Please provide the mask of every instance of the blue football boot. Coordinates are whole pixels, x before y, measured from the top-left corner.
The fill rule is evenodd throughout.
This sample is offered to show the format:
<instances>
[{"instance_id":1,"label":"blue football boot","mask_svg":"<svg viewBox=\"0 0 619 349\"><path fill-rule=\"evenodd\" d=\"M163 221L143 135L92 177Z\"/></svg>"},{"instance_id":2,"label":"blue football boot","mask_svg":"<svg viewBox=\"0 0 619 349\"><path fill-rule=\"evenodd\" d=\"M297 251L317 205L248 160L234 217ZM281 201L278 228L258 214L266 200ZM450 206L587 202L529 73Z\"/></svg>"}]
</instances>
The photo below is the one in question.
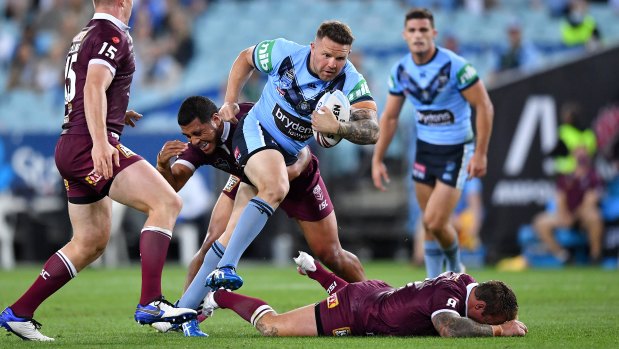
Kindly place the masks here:
<instances>
[{"instance_id":1,"label":"blue football boot","mask_svg":"<svg viewBox=\"0 0 619 349\"><path fill-rule=\"evenodd\" d=\"M231 265L227 265L216 269L207 276L206 286L207 286L214 290L221 288L232 290L236 290L243 286L243 279L239 276L237 274L234 267Z\"/></svg>"},{"instance_id":2,"label":"blue football boot","mask_svg":"<svg viewBox=\"0 0 619 349\"><path fill-rule=\"evenodd\" d=\"M184 323L180 326L182 326L183 333L185 337L208 337L208 334L202 332L196 319Z\"/></svg>"}]
</instances>

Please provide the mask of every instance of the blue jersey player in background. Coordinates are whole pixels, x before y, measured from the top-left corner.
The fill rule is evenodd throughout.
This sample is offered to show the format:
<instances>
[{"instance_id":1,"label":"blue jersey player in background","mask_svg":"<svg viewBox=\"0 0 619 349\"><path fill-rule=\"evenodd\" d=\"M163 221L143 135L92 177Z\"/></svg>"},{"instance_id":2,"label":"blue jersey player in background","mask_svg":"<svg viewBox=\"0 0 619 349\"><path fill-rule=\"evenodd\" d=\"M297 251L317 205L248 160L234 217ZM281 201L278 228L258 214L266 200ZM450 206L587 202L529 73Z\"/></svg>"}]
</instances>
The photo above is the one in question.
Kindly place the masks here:
<instances>
[{"instance_id":1,"label":"blue jersey player in background","mask_svg":"<svg viewBox=\"0 0 619 349\"><path fill-rule=\"evenodd\" d=\"M242 286L242 278L237 275L235 269L243 252L260 232L269 218L288 193L289 183L286 166L296 161L296 154L312 140L313 130L325 133L337 134L356 144L372 144L377 141L379 131L375 104L365 80L348 59L354 37L346 24L336 21L325 21L319 26L314 41L309 45L302 45L283 39L267 40L243 50L236 59L230 71L225 98L219 114L224 121L237 122L235 115L239 112L238 99L242 88L255 69L269 76L260 98L250 112L237 126L232 145L235 158L244 169L245 182L239 188L240 197L250 197L249 201L236 199L234 211L242 211L239 216L234 213L225 230L233 230L231 239L216 270L207 277L207 285L215 289L221 287L236 289ZM339 122L330 110L323 107L321 115L314 111L317 102L325 92L338 89L348 97L352 107L350 122Z\"/></svg>"},{"instance_id":2,"label":"blue jersey player in background","mask_svg":"<svg viewBox=\"0 0 619 349\"><path fill-rule=\"evenodd\" d=\"M423 224L427 235L424 247L427 277L435 277L441 273L444 260L448 271L463 272L464 267L460 261L457 233L449 221L467 178L485 176L487 168L487 153L493 118L493 107L486 90L475 69L462 58L451 51L435 45L436 32L432 13L425 9L412 9L405 15L405 27L402 35L411 51L393 66L389 82L389 93L380 123L381 135L375 147L372 162L372 177L376 188L385 191L383 180L389 181L388 173L383 158L396 130L399 114L406 98L412 103L415 109L417 135L416 154L413 166L413 177L417 199L423 214ZM476 136L473 131L471 119L471 106L476 110Z\"/></svg>"}]
</instances>

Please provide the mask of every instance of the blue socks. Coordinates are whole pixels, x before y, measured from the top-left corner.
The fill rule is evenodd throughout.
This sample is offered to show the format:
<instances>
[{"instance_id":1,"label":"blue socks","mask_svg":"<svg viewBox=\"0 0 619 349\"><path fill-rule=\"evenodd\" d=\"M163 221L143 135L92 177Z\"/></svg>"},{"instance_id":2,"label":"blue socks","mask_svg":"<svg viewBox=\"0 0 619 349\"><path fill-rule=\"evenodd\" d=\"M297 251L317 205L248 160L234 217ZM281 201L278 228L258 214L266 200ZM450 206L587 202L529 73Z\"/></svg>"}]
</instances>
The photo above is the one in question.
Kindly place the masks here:
<instances>
[{"instance_id":1,"label":"blue socks","mask_svg":"<svg viewBox=\"0 0 619 349\"><path fill-rule=\"evenodd\" d=\"M463 266L461 262L460 256L459 245L457 238L452 245L448 248L443 250L444 256L445 254L447 264L446 265L446 270L456 272L463 272Z\"/></svg>"},{"instance_id":2,"label":"blue socks","mask_svg":"<svg viewBox=\"0 0 619 349\"><path fill-rule=\"evenodd\" d=\"M177 307L196 309L211 289L205 285L207 276L217 267L217 264L223 255L226 249L222 244L217 241L215 241L205 256L203 263L195 277L179 301Z\"/></svg>"},{"instance_id":3,"label":"blue socks","mask_svg":"<svg viewBox=\"0 0 619 349\"><path fill-rule=\"evenodd\" d=\"M266 202L256 196L250 200L248 204L243 211L237 223L225 253L218 265L218 268L228 265L231 265L236 268L241 256L247 248L261 231L265 225L269 217L274 213L274 209Z\"/></svg>"},{"instance_id":4,"label":"blue socks","mask_svg":"<svg viewBox=\"0 0 619 349\"><path fill-rule=\"evenodd\" d=\"M443 250L437 240L424 241L424 258L427 275L428 278L433 278L439 276L443 271L444 257Z\"/></svg>"}]
</instances>

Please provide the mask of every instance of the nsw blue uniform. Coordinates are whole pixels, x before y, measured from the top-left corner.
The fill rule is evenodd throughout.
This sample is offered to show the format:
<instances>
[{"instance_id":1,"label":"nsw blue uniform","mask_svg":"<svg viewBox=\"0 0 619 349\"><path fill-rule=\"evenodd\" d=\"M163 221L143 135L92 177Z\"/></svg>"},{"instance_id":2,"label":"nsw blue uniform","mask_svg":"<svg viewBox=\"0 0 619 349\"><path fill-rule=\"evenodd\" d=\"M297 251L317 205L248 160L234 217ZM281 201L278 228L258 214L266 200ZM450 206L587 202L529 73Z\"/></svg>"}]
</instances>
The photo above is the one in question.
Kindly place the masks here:
<instances>
[{"instance_id":1,"label":"nsw blue uniform","mask_svg":"<svg viewBox=\"0 0 619 349\"><path fill-rule=\"evenodd\" d=\"M245 119L242 127L243 139L234 144L237 160L244 165L248 156L263 148L277 148L285 154L294 156L312 140L311 115L318 101L326 91L339 89L347 96L351 104L362 101L373 99L365 79L355 68L349 60L339 75L331 81L323 81L309 69L310 45L301 45L278 37L279 39L262 41L254 49L253 61L256 69L268 75L268 80L258 101ZM265 137L264 132L270 135Z\"/></svg>"},{"instance_id":2,"label":"nsw blue uniform","mask_svg":"<svg viewBox=\"0 0 619 349\"><path fill-rule=\"evenodd\" d=\"M417 133L417 152L412 176L416 181L433 185L437 179L452 186L462 189L466 176L466 167L474 151L474 135L471 120L471 108L461 92L475 84L479 79L476 70L463 58L444 48L437 47L435 55L429 62L419 65L413 61L411 54L407 54L394 65L391 71L389 82L389 91L391 95L404 96L414 105Z\"/></svg>"}]
</instances>

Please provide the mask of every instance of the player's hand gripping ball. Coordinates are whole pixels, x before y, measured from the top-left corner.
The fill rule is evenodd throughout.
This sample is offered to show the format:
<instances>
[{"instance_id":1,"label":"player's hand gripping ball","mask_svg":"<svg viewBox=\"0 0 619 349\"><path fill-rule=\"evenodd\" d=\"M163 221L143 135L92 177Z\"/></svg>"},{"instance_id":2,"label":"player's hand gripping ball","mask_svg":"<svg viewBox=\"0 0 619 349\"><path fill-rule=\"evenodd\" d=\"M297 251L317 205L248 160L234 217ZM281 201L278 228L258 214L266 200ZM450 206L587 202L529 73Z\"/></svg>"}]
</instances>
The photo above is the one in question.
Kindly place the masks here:
<instances>
[{"instance_id":1,"label":"player's hand gripping ball","mask_svg":"<svg viewBox=\"0 0 619 349\"><path fill-rule=\"evenodd\" d=\"M321 114L320 108L324 106L331 110L337 119L342 122L348 122L350 118L350 113L351 107L347 97L339 90L335 90L331 92L327 92L321 97L316 106L316 110ZM335 134L326 134L314 130L313 133L314 137L319 145L323 147L328 148L335 146L341 141L342 137Z\"/></svg>"}]
</instances>

